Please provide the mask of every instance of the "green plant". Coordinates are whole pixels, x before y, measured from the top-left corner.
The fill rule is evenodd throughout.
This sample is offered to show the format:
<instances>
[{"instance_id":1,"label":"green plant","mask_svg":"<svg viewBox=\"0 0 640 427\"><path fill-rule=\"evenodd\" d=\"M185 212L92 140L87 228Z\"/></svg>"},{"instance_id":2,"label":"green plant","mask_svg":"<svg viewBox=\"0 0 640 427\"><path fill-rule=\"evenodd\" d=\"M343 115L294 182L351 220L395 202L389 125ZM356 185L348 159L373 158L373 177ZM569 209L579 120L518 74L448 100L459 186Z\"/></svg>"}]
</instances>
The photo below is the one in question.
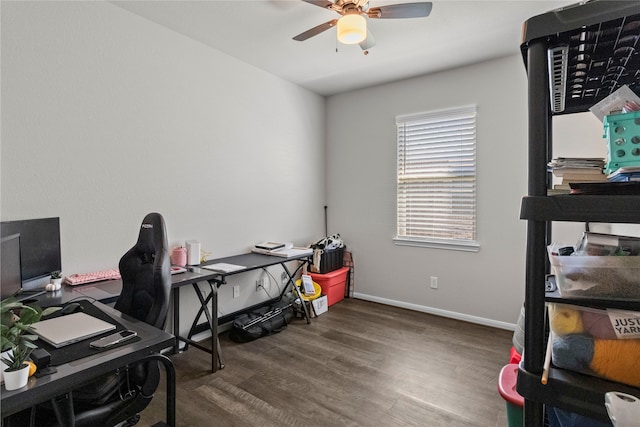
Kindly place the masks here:
<instances>
[{"instance_id":1,"label":"green plant","mask_svg":"<svg viewBox=\"0 0 640 427\"><path fill-rule=\"evenodd\" d=\"M41 317L48 315L60 309L59 307L53 307L43 310L36 305L26 305L17 301L13 297L0 301L0 348L2 352L12 349L12 354L2 358L3 362L8 365L8 371L12 371L19 370L30 355L33 349L37 348L34 342L37 338L33 331L31 325L40 320Z\"/></svg>"},{"instance_id":2,"label":"green plant","mask_svg":"<svg viewBox=\"0 0 640 427\"><path fill-rule=\"evenodd\" d=\"M57 270L56 271L52 271L50 274L51 279L58 279L62 278L62 274L61 271Z\"/></svg>"}]
</instances>

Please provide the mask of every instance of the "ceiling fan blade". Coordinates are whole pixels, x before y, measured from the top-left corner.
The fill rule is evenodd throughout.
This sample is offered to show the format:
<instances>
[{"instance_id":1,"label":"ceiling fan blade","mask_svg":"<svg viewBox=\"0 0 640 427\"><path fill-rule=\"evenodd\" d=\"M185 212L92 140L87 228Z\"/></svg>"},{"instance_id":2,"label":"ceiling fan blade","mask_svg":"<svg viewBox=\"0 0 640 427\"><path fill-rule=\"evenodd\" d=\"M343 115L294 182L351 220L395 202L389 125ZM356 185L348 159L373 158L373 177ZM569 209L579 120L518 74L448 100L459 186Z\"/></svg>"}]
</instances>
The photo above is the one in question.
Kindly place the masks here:
<instances>
[{"instance_id":1,"label":"ceiling fan blade","mask_svg":"<svg viewBox=\"0 0 640 427\"><path fill-rule=\"evenodd\" d=\"M363 51L366 51L374 46L375 46L375 40L372 34L368 29L367 31L367 36L364 41L362 41L359 45Z\"/></svg>"},{"instance_id":2,"label":"ceiling fan blade","mask_svg":"<svg viewBox=\"0 0 640 427\"><path fill-rule=\"evenodd\" d=\"M301 0L303 1L313 5L318 6L324 8L328 8L334 4L333 2L326 0Z\"/></svg>"},{"instance_id":3,"label":"ceiling fan blade","mask_svg":"<svg viewBox=\"0 0 640 427\"><path fill-rule=\"evenodd\" d=\"M337 24L338 19L333 19L310 29L294 37L293 36L293 40L299 41L303 41L308 39L321 33L333 27Z\"/></svg>"},{"instance_id":4,"label":"ceiling fan blade","mask_svg":"<svg viewBox=\"0 0 640 427\"><path fill-rule=\"evenodd\" d=\"M366 12L369 18L391 19L408 18L426 17L430 14L432 7L432 2L421 2L419 3L415 3L397 4L371 8Z\"/></svg>"}]
</instances>

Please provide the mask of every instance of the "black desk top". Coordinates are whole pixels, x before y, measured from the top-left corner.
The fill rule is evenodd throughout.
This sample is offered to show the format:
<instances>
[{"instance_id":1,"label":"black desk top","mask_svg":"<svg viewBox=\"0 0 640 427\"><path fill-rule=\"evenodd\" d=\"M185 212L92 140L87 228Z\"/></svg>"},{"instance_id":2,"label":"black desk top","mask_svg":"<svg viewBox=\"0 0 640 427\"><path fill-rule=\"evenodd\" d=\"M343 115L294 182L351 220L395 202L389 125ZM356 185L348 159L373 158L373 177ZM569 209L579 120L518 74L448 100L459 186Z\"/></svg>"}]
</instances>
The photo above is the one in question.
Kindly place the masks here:
<instances>
[{"instance_id":1,"label":"black desk top","mask_svg":"<svg viewBox=\"0 0 640 427\"><path fill-rule=\"evenodd\" d=\"M254 253L248 253L209 260L199 265L187 267L187 272L176 274L172 276L172 287L176 288L201 281L205 281L220 278L270 266L308 258L310 255L302 255L288 258ZM244 266L243 269L231 272L218 272L202 268L202 266L223 263Z\"/></svg>"},{"instance_id":2,"label":"black desk top","mask_svg":"<svg viewBox=\"0 0 640 427\"><path fill-rule=\"evenodd\" d=\"M270 266L308 258L310 255L304 255L286 258L254 253L247 253L205 261L202 265L188 266L186 272L172 275L172 288L177 288L199 282L241 273ZM104 281L72 286L64 285L62 291L48 293L37 298L43 306L60 305L73 299L87 297L106 303L115 302L121 291L122 287L122 280L108 280ZM245 266L246 268L233 272L223 273L201 268L204 265L210 265L217 263L224 263Z\"/></svg>"},{"instance_id":3,"label":"black desk top","mask_svg":"<svg viewBox=\"0 0 640 427\"><path fill-rule=\"evenodd\" d=\"M175 336L126 315L96 301L95 305L126 327L136 331L141 339L135 342L55 367L58 372L38 378L31 377L26 387L12 391L8 391L2 387L1 408L3 417L30 407L77 388L101 375L115 370L123 366L140 360L152 353L157 353L166 348L174 346Z\"/></svg>"},{"instance_id":4,"label":"black desk top","mask_svg":"<svg viewBox=\"0 0 640 427\"><path fill-rule=\"evenodd\" d=\"M211 260L207 261L201 265L207 265L219 263L224 263L236 265L240 265L246 267L245 269L227 273L215 273L219 275L230 275L283 263L286 262L309 258L309 255L303 255L288 257L281 257L270 255L260 254L251 252L249 253Z\"/></svg>"}]
</instances>

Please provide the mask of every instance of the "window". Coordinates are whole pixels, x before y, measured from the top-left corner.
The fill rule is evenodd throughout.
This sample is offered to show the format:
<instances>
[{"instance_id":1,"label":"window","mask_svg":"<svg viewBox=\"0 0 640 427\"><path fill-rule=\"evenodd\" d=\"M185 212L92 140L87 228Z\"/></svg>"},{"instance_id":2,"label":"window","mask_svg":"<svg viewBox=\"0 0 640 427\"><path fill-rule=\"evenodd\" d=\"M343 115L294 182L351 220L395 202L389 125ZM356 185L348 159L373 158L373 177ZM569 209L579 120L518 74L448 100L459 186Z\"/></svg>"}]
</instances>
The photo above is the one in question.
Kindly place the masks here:
<instances>
[{"instance_id":1,"label":"window","mask_svg":"<svg viewBox=\"0 0 640 427\"><path fill-rule=\"evenodd\" d=\"M397 129L398 166L397 173L397 229L396 244L473 251L480 249L476 241L476 106L418 114L396 117Z\"/></svg>"}]
</instances>

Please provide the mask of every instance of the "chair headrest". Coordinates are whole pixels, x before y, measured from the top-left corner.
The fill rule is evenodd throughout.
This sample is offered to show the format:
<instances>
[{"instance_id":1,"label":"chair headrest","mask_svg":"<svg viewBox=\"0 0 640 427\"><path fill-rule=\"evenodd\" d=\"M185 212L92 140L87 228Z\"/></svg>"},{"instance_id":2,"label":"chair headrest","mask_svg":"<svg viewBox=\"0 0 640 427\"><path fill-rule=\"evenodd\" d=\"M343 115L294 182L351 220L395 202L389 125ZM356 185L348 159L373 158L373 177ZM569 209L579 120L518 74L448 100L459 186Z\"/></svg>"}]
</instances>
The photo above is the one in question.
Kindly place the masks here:
<instances>
[{"instance_id":1,"label":"chair headrest","mask_svg":"<svg viewBox=\"0 0 640 427\"><path fill-rule=\"evenodd\" d=\"M151 213L146 215L141 224L139 235L135 248L138 253L154 254L158 251L167 248L167 244L165 228L165 224L162 216L158 213Z\"/></svg>"}]
</instances>

